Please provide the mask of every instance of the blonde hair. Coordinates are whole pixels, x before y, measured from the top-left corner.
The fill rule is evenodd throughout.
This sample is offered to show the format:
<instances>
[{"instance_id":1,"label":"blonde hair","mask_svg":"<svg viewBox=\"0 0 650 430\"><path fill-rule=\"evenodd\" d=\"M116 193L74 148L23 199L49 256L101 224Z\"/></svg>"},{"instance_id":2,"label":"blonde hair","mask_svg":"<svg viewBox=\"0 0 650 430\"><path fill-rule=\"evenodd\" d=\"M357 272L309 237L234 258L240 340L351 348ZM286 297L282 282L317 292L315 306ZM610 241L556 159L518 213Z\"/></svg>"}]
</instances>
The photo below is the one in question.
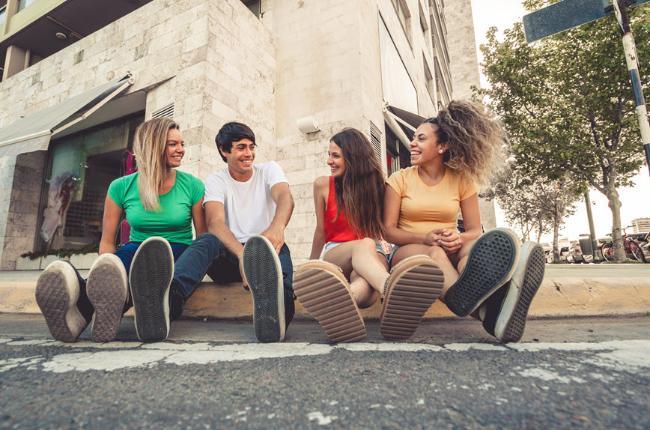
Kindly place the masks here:
<instances>
[{"instance_id":1,"label":"blonde hair","mask_svg":"<svg viewBox=\"0 0 650 430\"><path fill-rule=\"evenodd\" d=\"M468 101L451 101L447 108L440 111L437 117L429 119L425 122L439 126L436 132L439 142L448 143L448 148L444 155L445 164L449 167L458 171L463 175L480 186L485 185L489 182L491 173L501 167L504 159L503 149L505 141L505 133L499 121L482 104Z\"/></svg>"},{"instance_id":2,"label":"blonde hair","mask_svg":"<svg viewBox=\"0 0 650 430\"><path fill-rule=\"evenodd\" d=\"M154 118L139 125L135 132L133 147L138 169L138 184L140 199L146 211L156 211L160 210L159 195L159 190L163 184L168 169L166 159L166 148L168 131L174 129L179 129L178 124L169 118Z\"/></svg>"}]
</instances>

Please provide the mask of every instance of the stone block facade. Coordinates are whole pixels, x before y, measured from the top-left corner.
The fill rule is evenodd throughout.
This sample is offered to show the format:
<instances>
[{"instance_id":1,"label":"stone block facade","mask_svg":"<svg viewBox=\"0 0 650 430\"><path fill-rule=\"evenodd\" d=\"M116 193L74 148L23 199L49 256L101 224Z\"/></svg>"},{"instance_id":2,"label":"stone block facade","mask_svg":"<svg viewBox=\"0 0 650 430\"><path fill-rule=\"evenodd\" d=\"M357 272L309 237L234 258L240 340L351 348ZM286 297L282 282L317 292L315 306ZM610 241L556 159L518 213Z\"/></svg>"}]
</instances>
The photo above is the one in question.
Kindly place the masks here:
<instances>
[{"instance_id":1,"label":"stone block facade","mask_svg":"<svg viewBox=\"0 0 650 430\"><path fill-rule=\"evenodd\" d=\"M309 257L315 221L312 192L313 181L319 176L330 174L325 159L330 136L346 127L355 127L369 135L371 123L384 133L380 39L380 26L385 24L417 93L419 114L426 116L436 113L436 105L426 82L425 63L430 70L434 61L431 46L420 26L419 11L429 15L433 0L403 0L411 12L409 27L405 30L396 13L392 0L262 0L262 18L255 17L240 0L154 0L74 44L0 83L0 127L10 124L19 117L56 104L74 95L131 72L136 80L129 92L146 91L145 118L169 104L174 103L174 119L180 123L187 150L182 169L205 179L212 171L225 167L215 147L214 136L223 123L233 120L245 122L256 132L258 144L257 161L277 160L287 174L296 206L285 236L297 265ZM29 250L26 242L18 248L11 239L20 234L34 236L36 227L24 224L5 229L15 198L2 194L0 200L0 269L14 269L16 255ZM15 179L16 159L0 156L0 186L22 192L22 185ZM314 117L320 126L320 132L305 134L298 129L296 121L305 117ZM385 161L385 138L382 133L379 156Z\"/></svg>"},{"instance_id":2,"label":"stone block facade","mask_svg":"<svg viewBox=\"0 0 650 430\"><path fill-rule=\"evenodd\" d=\"M155 0L83 39L0 83L0 127L10 124L18 118L57 104L68 98L131 72L136 80L128 92L147 91L146 102L142 109L147 117L162 107L174 103L174 119L179 122L187 145L187 155L182 168L204 179L210 171L223 166L214 144L214 135L223 123L233 119L251 122L262 141L273 142L274 130L274 88L275 68L274 47L270 33L254 15L238 0L173 0ZM14 270L17 256L32 249L37 222L13 222L18 210L26 208L19 197L27 192L40 195L43 174L38 189L18 179L23 175L21 163L16 164L16 157L0 157L0 187L14 191L0 194L0 270ZM274 158L273 144L261 150L260 158Z\"/></svg>"}]
</instances>

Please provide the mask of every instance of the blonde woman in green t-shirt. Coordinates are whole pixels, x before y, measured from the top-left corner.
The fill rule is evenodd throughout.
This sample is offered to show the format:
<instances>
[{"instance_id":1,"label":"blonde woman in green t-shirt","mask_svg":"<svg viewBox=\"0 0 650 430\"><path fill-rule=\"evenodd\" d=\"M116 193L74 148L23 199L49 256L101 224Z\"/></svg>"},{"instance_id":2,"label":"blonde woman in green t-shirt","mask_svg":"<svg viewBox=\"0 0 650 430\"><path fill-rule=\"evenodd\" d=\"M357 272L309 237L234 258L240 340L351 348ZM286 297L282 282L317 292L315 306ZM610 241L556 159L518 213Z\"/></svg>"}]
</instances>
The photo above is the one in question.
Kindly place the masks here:
<instances>
[{"instance_id":1,"label":"blonde woman in green t-shirt","mask_svg":"<svg viewBox=\"0 0 650 430\"><path fill-rule=\"evenodd\" d=\"M444 275L444 282L438 293L452 312L459 316L473 315L482 320L486 330L502 342L518 341L522 337L528 308L544 276L544 254L539 244L528 242L521 246L515 234L507 229L494 229L482 235L477 186L487 182L500 156L504 140L502 127L479 103L452 101L447 108L440 111L436 117L428 119L418 127L410 144L411 162L413 166L396 172L389 178L385 198L384 220L385 238L399 247L390 263L395 265L415 255L427 255ZM384 302L385 313L392 317L382 319L382 332L392 338L407 338L414 332L421 317L435 299L430 296L424 302L416 289L407 287L402 291L389 291ZM459 213L463 215L464 231L460 232L456 227L456 219Z\"/></svg>"},{"instance_id":2,"label":"blonde woman in green t-shirt","mask_svg":"<svg viewBox=\"0 0 650 430\"><path fill-rule=\"evenodd\" d=\"M136 129L133 146L138 172L116 179L110 184L105 201L102 234L99 246L99 256L92 266L87 280L83 280L71 263L61 261L51 263L40 276L36 287L36 299L54 339L73 343L92 320L92 339L99 342L111 341L116 337L122 315L133 304L135 311L136 332L142 341L165 340L169 331L170 309L172 318L179 316L186 298L182 287L170 288L174 274L174 263L192 242L192 222L198 235L206 231L202 206L204 187L202 181L187 173L177 170L185 153L184 142L177 123L167 117L147 121ZM120 222L125 217L131 228L129 242L117 249L115 240Z\"/></svg>"}]
</instances>

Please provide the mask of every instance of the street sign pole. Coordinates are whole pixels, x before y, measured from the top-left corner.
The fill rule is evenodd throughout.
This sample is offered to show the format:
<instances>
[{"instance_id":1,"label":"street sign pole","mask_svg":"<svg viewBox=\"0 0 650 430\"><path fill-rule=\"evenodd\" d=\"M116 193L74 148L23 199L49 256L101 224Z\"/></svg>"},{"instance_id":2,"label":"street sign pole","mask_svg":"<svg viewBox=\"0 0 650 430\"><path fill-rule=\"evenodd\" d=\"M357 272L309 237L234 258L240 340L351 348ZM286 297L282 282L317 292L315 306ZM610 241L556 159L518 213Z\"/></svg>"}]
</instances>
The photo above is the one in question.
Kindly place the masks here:
<instances>
[{"instance_id":1,"label":"street sign pole","mask_svg":"<svg viewBox=\"0 0 650 430\"><path fill-rule=\"evenodd\" d=\"M635 42L629 23L629 17L627 9L628 4L628 0L613 0L614 10L623 35L623 43L627 65L629 73L636 106L636 112L638 121L647 164L650 173L650 125L648 119L648 115L642 87L638 65Z\"/></svg>"}]
</instances>

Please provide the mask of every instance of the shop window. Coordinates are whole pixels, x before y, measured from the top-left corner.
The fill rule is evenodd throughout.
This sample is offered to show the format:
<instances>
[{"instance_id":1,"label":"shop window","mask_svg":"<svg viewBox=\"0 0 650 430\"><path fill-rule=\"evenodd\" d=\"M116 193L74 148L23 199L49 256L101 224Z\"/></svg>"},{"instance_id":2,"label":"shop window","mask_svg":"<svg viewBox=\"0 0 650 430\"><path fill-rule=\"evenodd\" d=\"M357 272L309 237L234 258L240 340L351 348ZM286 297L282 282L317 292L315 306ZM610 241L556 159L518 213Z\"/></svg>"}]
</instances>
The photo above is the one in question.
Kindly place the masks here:
<instances>
[{"instance_id":1,"label":"shop window","mask_svg":"<svg viewBox=\"0 0 650 430\"><path fill-rule=\"evenodd\" d=\"M392 0L392 2L409 44L411 44L411 14L407 4L405 0Z\"/></svg>"},{"instance_id":2,"label":"shop window","mask_svg":"<svg viewBox=\"0 0 650 430\"><path fill-rule=\"evenodd\" d=\"M2 30L4 25L6 21L6 3L0 2L0 30Z\"/></svg>"},{"instance_id":3,"label":"shop window","mask_svg":"<svg viewBox=\"0 0 650 430\"><path fill-rule=\"evenodd\" d=\"M38 0L19 0L18 7L18 11L20 11L28 7L32 4L36 2Z\"/></svg>"},{"instance_id":4,"label":"shop window","mask_svg":"<svg viewBox=\"0 0 650 430\"><path fill-rule=\"evenodd\" d=\"M98 244L101 237L104 201L110 182L123 174L123 159L132 139L135 129L144 119L142 113L128 118L121 119L69 136L54 140L51 145L47 183L42 201L43 210L39 233L41 248L75 250Z\"/></svg>"},{"instance_id":5,"label":"shop window","mask_svg":"<svg viewBox=\"0 0 650 430\"><path fill-rule=\"evenodd\" d=\"M385 124L386 140L386 158L387 172L388 176L401 169L411 166L410 157L410 151L399 139L392 131L389 126Z\"/></svg>"}]
</instances>

